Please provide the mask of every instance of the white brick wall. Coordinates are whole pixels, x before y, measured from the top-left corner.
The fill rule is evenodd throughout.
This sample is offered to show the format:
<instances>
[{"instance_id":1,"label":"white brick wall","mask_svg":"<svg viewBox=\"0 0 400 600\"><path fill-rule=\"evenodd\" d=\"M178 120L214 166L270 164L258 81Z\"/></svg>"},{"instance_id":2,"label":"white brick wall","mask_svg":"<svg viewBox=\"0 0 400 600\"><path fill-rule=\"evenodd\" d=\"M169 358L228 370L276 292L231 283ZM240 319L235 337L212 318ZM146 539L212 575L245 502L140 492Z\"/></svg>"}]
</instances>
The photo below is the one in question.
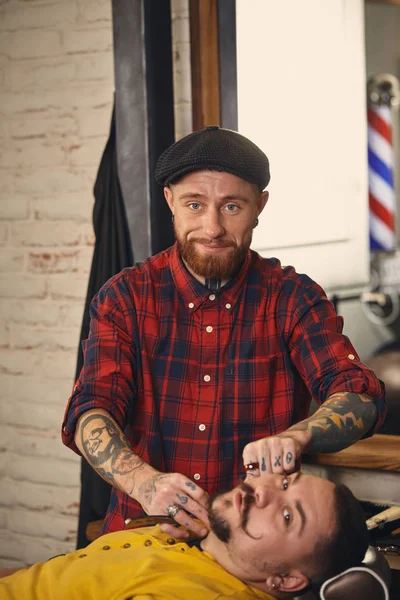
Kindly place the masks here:
<instances>
[{"instance_id":1,"label":"white brick wall","mask_svg":"<svg viewBox=\"0 0 400 600\"><path fill-rule=\"evenodd\" d=\"M60 427L67 399L72 388L82 314L94 241L91 220L93 201L92 188L109 130L114 88L110 0L50 0L33 2L10 0L0 3L0 176L2 183L0 194L0 560L0 567L21 566L75 549L79 495L79 459L61 444Z\"/></svg>"},{"instance_id":2,"label":"white brick wall","mask_svg":"<svg viewBox=\"0 0 400 600\"><path fill-rule=\"evenodd\" d=\"M38 0L34 2L9 1L0 4L0 369L0 568L21 566L75 549L79 495L79 459L60 443L60 427L64 410L73 382L78 342L94 239L91 222L93 203L92 188L109 130L113 96L113 74L111 0ZM172 0L175 113L176 139L192 131L188 0Z\"/></svg>"}]
</instances>

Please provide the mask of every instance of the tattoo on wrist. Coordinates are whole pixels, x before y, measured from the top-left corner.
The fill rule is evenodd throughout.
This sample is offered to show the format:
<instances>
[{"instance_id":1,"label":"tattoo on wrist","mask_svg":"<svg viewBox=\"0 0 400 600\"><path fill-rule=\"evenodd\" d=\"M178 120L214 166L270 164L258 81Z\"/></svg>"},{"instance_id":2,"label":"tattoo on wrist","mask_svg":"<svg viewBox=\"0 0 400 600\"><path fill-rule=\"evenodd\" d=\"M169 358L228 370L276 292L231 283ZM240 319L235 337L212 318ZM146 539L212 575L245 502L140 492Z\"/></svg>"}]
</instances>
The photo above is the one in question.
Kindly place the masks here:
<instances>
[{"instance_id":1,"label":"tattoo on wrist","mask_svg":"<svg viewBox=\"0 0 400 600\"><path fill-rule=\"evenodd\" d=\"M139 487L137 491L137 495L142 506L151 504L155 495L157 491L157 483L168 477L168 474L161 474L153 477L148 480L144 481Z\"/></svg>"}]
</instances>

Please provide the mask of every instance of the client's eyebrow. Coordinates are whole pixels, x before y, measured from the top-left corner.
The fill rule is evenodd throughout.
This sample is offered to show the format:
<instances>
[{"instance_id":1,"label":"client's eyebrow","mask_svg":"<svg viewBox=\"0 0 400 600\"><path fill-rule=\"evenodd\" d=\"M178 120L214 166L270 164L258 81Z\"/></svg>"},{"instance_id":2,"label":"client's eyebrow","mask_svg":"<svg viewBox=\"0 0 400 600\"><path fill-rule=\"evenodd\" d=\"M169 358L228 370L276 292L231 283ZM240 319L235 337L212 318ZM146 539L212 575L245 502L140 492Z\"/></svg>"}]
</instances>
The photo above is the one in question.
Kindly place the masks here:
<instances>
[{"instance_id":1,"label":"client's eyebrow","mask_svg":"<svg viewBox=\"0 0 400 600\"><path fill-rule=\"evenodd\" d=\"M306 516L304 509L301 503L297 500L296 499L295 504L295 505L299 513L301 521L301 525L299 533L299 535L301 535L303 531L306 524L307 519ZM297 472L296 472L292 479L291 484L292 485L293 485L297 482L298 482L301 476L301 472L299 471Z\"/></svg>"},{"instance_id":2,"label":"client's eyebrow","mask_svg":"<svg viewBox=\"0 0 400 600\"><path fill-rule=\"evenodd\" d=\"M300 532L299 530L299 535L301 535L305 526L306 522L306 516L302 505L298 500L297 502L296 500L295 505L300 515L301 523Z\"/></svg>"}]
</instances>

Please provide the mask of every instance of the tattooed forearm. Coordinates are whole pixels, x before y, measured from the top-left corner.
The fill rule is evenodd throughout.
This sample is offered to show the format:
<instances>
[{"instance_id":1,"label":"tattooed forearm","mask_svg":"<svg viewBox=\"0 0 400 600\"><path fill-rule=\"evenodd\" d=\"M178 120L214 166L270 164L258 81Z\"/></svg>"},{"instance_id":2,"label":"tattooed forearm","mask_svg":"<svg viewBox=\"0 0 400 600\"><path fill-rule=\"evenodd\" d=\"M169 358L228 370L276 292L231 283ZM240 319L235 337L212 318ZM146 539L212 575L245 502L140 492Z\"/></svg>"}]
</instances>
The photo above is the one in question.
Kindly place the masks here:
<instances>
[{"instance_id":1,"label":"tattooed forearm","mask_svg":"<svg viewBox=\"0 0 400 600\"><path fill-rule=\"evenodd\" d=\"M79 424L81 448L91 466L107 481L113 485L122 486L117 484L121 480L121 476L127 475L143 468L147 464L130 449L123 433L117 424L109 417L101 413L92 412L87 416L83 416ZM126 490L128 494L131 490Z\"/></svg>"},{"instance_id":2,"label":"tattooed forearm","mask_svg":"<svg viewBox=\"0 0 400 600\"><path fill-rule=\"evenodd\" d=\"M375 423L377 411L372 399L367 396L349 392L334 394L327 399L321 408L316 411L311 417L291 427L288 431L307 431L311 433L311 439L306 450L311 453L318 453L335 452L347 447L362 437Z\"/></svg>"}]
</instances>

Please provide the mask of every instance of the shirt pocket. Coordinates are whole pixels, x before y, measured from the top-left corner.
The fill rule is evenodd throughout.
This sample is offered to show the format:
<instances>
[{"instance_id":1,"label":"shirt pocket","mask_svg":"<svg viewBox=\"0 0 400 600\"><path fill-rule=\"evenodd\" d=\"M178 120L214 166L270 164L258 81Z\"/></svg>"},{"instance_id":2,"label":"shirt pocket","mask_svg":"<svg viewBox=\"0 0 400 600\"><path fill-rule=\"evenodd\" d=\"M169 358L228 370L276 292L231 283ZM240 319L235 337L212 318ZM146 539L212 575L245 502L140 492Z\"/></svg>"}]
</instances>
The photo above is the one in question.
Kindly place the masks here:
<instances>
[{"instance_id":1,"label":"shirt pocket","mask_svg":"<svg viewBox=\"0 0 400 600\"><path fill-rule=\"evenodd\" d=\"M292 383L291 377L287 367L284 352L267 357L258 357L250 359L242 359L228 362L225 372L224 388L223 415L223 420L234 422L236 426L242 429L267 426L270 419L279 418L280 413L285 415L286 423L288 408L288 402L290 403Z\"/></svg>"}]
</instances>

